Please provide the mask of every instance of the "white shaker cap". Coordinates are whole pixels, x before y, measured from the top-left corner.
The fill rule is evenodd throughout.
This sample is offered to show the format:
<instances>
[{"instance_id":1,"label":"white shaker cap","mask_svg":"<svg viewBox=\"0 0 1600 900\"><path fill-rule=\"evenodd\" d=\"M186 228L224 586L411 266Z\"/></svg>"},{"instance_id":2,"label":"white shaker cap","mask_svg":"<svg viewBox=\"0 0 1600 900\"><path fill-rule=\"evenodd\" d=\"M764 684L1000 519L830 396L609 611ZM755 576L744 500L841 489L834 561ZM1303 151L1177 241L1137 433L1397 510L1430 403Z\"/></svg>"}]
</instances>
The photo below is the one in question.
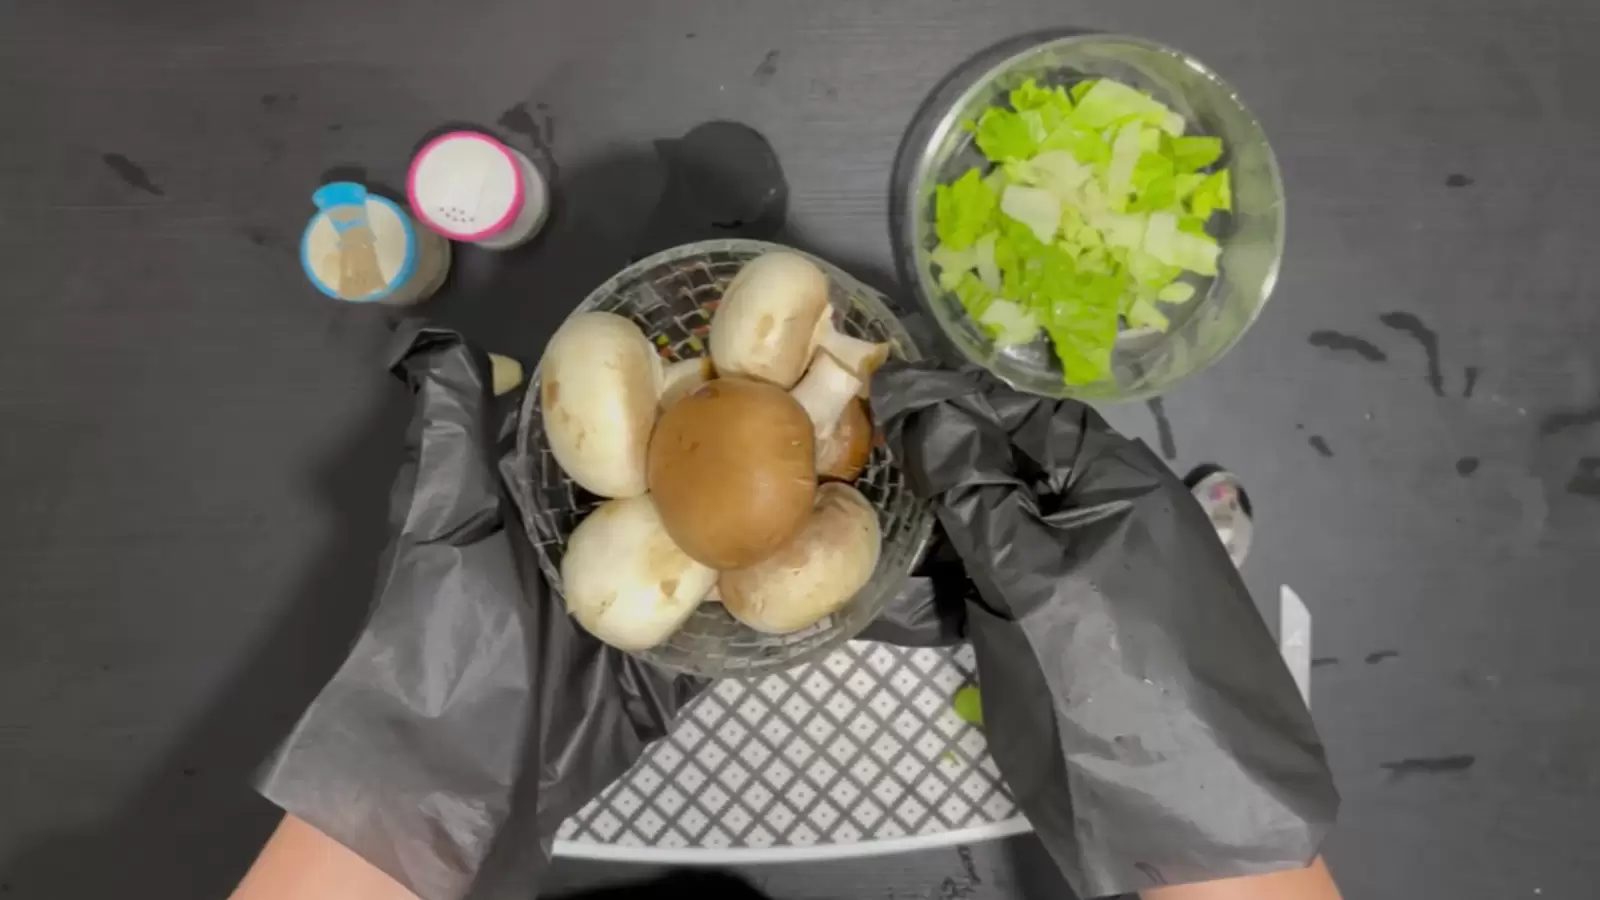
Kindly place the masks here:
<instances>
[{"instance_id":1,"label":"white shaker cap","mask_svg":"<svg viewBox=\"0 0 1600 900\"><path fill-rule=\"evenodd\" d=\"M415 215L428 227L451 239L494 247L509 246L529 237L542 221L547 203L544 181L528 159L490 136L470 131L453 131L432 139L414 156L407 179L407 195Z\"/></svg>"}]
</instances>

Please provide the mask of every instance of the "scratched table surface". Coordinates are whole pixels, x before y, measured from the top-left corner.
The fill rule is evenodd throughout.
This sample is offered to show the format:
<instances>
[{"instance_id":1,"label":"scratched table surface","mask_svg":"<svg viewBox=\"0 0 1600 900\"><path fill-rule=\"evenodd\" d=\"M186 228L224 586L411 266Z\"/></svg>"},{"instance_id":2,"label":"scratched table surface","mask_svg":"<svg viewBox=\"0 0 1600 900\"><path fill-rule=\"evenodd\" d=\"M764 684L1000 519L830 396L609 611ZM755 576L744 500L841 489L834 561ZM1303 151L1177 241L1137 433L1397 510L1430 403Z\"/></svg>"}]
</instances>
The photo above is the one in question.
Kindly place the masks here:
<instances>
[{"instance_id":1,"label":"scratched table surface","mask_svg":"<svg viewBox=\"0 0 1600 900\"><path fill-rule=\"evenodd\" d=\"M1058 26L1137 32L1183 47L1225 74L1263 121L1283 165L1291 222L1282 279L1260 322L1226 360L1152 404L1107 409L1116 426L1152 442L1180 469L1214 460L1241 474L1259 519L1246 581L1263 601L1290 583L1315 614L1314 705L1346 802L1327 851L1351 897L1593 897L1600 829L1600 602L1600 282L1593 214L1600 191L1600 7L1585 0L1387 0L1223 2L612 0L142 2L16 0L0 5L0 304L0 511L0 891L7 897L103 897L144 882L179 898L221 896L269 829L275 813L249 791L247 775L332 671L366 611L407 401L380 369L389 329L381 313L331 304L304 285L293 250L315 185L333 173L394 185L419 138L448 122L494 128L557 172L558 207L548 232L523 253L462 253L435 316L530 362L557 321L593 286L640 251L701 234L752 233L803 245L893 292L885 207L891 158L915 107L944 73L979 48L1019 31ZM1016 841L849 864L747 872L776 897L1063 896L1036 844ZM745 123L771 142L788 188L785 218L667 203L685 133L710 120ZM559 892L642 876L644 870L564 862L553 873Z\"/></svg>"}]
</instances>

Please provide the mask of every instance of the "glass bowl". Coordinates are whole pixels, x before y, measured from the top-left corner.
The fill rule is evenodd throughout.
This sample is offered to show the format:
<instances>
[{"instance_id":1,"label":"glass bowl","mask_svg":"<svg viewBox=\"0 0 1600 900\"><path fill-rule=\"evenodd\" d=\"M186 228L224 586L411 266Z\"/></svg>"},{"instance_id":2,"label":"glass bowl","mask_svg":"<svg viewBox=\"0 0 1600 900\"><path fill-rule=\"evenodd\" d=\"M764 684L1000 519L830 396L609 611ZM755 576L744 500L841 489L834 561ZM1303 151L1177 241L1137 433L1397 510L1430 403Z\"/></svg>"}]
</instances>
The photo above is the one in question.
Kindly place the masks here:
<instances>
[{"instance_id":1,"label":"glass bowl","mask_svg":"<svg viewBox=\"0 0 1600 900\"><path fill-rule=\"evenodd\" d=\"M921 557L932 531L931 507L914 495L903 472L881 443L874 446L865 469L854 485L877 511L883 543L878 565L868 582L843 609L800 631L784 635L762 634L738 622L717 602L704 602L667 642L636 654L649 661L674 670L710 677L761 675L816 659L862 631L896 593ZM724 289L746 262L775 249L802 254L821 267L830 280L830 298L839 330L856 337L890 344L893 358L914 361L922 356L882 295L825 261L793 249L754 240L720 240L683 245L636 262L592 292L574 312L608 311L634 320L667 362L707 355L705 336ZM539 373L535 371L525 394L519 425L513 484L529 538L535 546L543 574L558 594L561 590L560 563L566 542L576 525L604 500L579 488L559 467L550 450L540 408Z\"/></svg>"},{"instance_id":2,"label":"glass bowl","mask_svg":"<svg viewBox=\"0 0 1600 900\"><path fill-rule=\"evenodd\" d=\"M1265 134L1230 86L1197 60L1179 51L1145 39L1119 35L1053 34L1019 37L983 52L947 78L918 112L897 158L891 209L894 247L902 276L960 353L1019 390L1041 395L1092 400L1132 400L1154 395L1220 358L1243 335L1269 298L1277 278L1284 242L1284 196L1278 166ZM934 189L974 167L989 167L963 124L1004 99L1009 91L1031 77L1046 85L1068 85L1089 77L1109 77L1148 91L1188 120L1187 133L1221 137L1225 150L1220 164L1231 170L1234 212L1217 216L1208 229L1220 242L1219 272L1185 304L1165 308L1172 325L1166 333L1124 332L1113 350L1110 378L1082 385L1066 385L1048 338L1003 349L969 317L953 293L940 288L929 256L938 243L934 229Z\"/></svg>"}]
</instances>

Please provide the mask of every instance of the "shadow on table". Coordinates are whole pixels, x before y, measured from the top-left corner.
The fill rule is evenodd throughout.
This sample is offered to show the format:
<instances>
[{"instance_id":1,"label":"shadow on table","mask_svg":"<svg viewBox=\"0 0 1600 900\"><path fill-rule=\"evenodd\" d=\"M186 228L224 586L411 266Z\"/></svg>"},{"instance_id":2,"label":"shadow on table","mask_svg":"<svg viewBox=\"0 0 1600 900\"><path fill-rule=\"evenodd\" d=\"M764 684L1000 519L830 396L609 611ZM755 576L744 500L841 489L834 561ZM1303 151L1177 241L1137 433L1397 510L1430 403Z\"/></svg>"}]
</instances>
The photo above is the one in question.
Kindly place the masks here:
<instances>
[{"instance_id":1,"label":"shadow on table","mask_svg":"<svg viewBox=\"0 0 1600 900\"><path fill-rule=\"evenodd\" d=\"M559 858L546 876L547 896L561 900L622 900L677 897L769 897L775 900L924 900L1077 900L1034 835L1022 835L1001 840L842 860L768 864L721 869L672 869L658 865Z\"/></svg>"},{"instance_id":2,"label":"shadow on table","mask_svg":"<svg viewBox=\"0 0 1600 900\"><path fill-rule=\"evenodd\" d=\"M550 894L552 900L658 900L680 900L693 897L697 900L764 900L768 897L748 881L732 873L714 870L684 869L660 876L574 892Z\"/></svg>"}]
</instances>

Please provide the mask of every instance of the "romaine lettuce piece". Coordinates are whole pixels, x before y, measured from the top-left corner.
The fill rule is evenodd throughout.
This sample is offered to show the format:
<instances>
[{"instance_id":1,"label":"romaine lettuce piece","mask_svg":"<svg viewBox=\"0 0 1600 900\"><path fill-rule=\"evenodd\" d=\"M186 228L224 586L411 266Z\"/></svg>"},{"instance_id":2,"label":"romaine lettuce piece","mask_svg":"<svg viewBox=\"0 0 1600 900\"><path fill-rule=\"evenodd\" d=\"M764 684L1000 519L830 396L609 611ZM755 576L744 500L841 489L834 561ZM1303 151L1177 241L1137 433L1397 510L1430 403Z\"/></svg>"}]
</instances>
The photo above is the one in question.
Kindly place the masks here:
<instances>
[{"instance_id":1,"label":"romaine lettuce piece","mask_svg":"<svg viewBox=\"0 0 1600 900\"><path fill-rule=\"evenodd\" d=\"M994 338L997 346L1004 347L1029 343L1036 337L1040 326L1033 312L1017 304L1004 299L995 299L987 307L978 320L980 324L986 327Z\"/></svg>"},{"instance_id":2,"label":"romaine lettuce piece","mask_svg":"<svg viewBox=\"0 0 1600 900\"><path fill-rule=\"evenodd\" d=\"M978 148L993 162L1027 159L1038 152L1039 141L1045 136L1041 133L1035 134L1036 130L1042 128L1042 122L1026 118L1024 114L998 107L991 107L984 112L972 128Z\"/></svg>"},{"instance_id":3,"label":"romaine lettuce piece","mask_svg":"<svg viewBox=\"0 0 1600 900\"><path fill-rule=\"evenodd\" d=\"M1161 289L1156 295L1156 299L1164 303L1173 304L1181 304L1191 299L1195 291L1194 285L1188 282L1174 281Z\"/></svg>"},{"instance_id":4,"label":"romaine lettuce piece","mask_svg":"<svg viewBox=\"0 0 1600 900\"><path fill-rule=\"evenodd\" d=\"M1128 196L1132 189L1132 176L1140 154L1140 135L1143 129L1138 122L1129 122L1119 127L1112 145L1112 156L1102 184L1109 208L1120 213L1126 208Z\"/></svg>"},{"instance_id":5,"label":"romaine lettuce piece","mask_svg":"<svg viewBox=\"0 0 1600 900\"><path fill-rule=\"evenodd\" d=\"M954 291L958 299L971 317L976 320L980 319L987 307L995 298L994 292L985 287L973 273L967 272L959 281Z\"/></svg>"},{"instance_id":6,"label":"romaine lettuce piece","mask_svg":"<svg viewBox=\"0 0 1600 900\"><path fill-rule=\"evenodd\" d=\"M1222 151L1222 144L1220 138L1206 136L1175 137L1168 140L1165 154L1171 161L1177 172L1195 172L1212 164L1220 158Z\"/></svg>"},{"instance_id":7,"label":"romaine lettuce piece","mask_svg":"<svg viewBox=\"0 0 1600 900\"><path fill-rule=\"evenodd\" d=\"M991 231L978 239L973 248L974 254L973 263L980 281L991 291L998 291L1001 286L1001 275L996 259L995 250L999 232Z\"/></svg>"},{"instance_id":8,"label":"romaine lettuce piece","mask_svg":"<svg viewBox=\"0 0 1600 900\"><path fill-rule=\"evenodd\" d=\"M1099 79L1078 100L1068 119L1079 128L1100 129L1132 119L1157 127L1167 124L1173 111L1143 92L1122 83L1108 79Z\"/></svg>"},{"instance_id":9,"label":"romaine lettuce piece","mask_svg":"<svg viewBox=\"0 0 1600 900\"><path fill-rule=\"evenodd\" d=\"M976 168L972 168L950 185L941 185L936 189L935 206L935 230L940 240L951 249L962 250L969 248L980 235L988 229L997 205L997 195Z\"/></svg>"},{"instance_id":10,"label":"romaine lettuce piece","mask_svg":"<svg viewBox=\"0 0 1600 900\"><path fill-rule=\"evenodd\" d=\"M1061 202L1056 196L1047 190L1011 184L1001 195L1000 208L1004 214L1026 225L1041 243L1047 243L1053 240L1061 220Z\"/></svg>"},{"instance_id":11,"label":"romaine lettuce piece","mask_svg":"<svg viewBox=\"0 0 1600 900\"><path fill-rule=\"evenodd\" d=\"M1190 211L1203 221L1215 210L1231 211L1232 207L1231 185L1228 169L1222 169L1206 177L1194 190L1190 197Z\"/></svg>"},{"instance_id":12,"label":"romaine lettuce piece","mask_svg":"<svg viewBox=\"0 0 1600 900\"><path fill-rule=\"evenodd\" d=\"M1137 296L1124 315L1130 327L1165 332L1171 326L1168 317L1146 298Z\"/></svg>"},{"instance_id":13,"label":"romaine lettuce piece","mask_svg":"<svg viewBox=\"0 0 1600 900\"><path fill-rule=\"evenodd\" d=\"M931 261L939 268L938 279L941 287L947 290L954 290L965 275L972 271L977 262L977 252L975 248L956 250L942 243L931 253Z\"/></svg>"}]
</instances>

